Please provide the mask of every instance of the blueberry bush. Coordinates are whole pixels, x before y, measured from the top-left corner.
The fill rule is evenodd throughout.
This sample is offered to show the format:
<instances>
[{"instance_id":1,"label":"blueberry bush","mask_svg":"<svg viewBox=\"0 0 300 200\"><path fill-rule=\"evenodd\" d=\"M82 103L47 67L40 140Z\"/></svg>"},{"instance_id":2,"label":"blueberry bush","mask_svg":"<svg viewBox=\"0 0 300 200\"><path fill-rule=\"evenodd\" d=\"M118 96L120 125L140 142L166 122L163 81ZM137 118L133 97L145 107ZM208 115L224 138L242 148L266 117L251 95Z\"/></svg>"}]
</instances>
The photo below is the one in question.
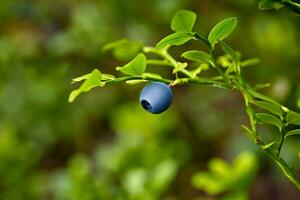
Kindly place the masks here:
<instances>
[{"instance_id":1,"label":"blueberry bush","mask_svg":"<svg viewBox=\"0 0 300 200\"><path fill-rule=\"evenodd\" d=\"M300 62L299 58L300 24L296 0L289 1L231 0L125 0L55 0L0 0L0 200L202 200L237 199L242 200L261 199L265 200L300 199L299 191L268 155L267 151L278 148L281 135L277 126L264 123L255 115L256 130L260 140L266 144L276 142L265 150L256 145L256 138L242 134L241 123L252 130L247 113L243 96L236 86L236 72L230 70L233 63L231 56L223 51L223 42L232 47L240 60L241 75L254 90L269 97L290 110L300 113ZM209 44L195 36L183 45L157 48L156 44L165 36L179 32L199 33L206 38L217 22L236 16L238 24L232 34L215 44L216 63L229 80L229 87L211 62ZM299 125L288 123L283 132L294 134L285 137L279 156L296 176L300 178L300 166L299 157L300 135L290 131L299 129ZM79 96L73 104L67 102L71 89L80 89L80 81L70 85L72 78L92 72L96 82L90 81L91 85L98 82L101 86ZM268 101L256 98L252 94L249 104L255 113L268 113L281 120L278 105L274 115L264 107ZM183 16L189 16L184 26L174 22L170 31L169 25L175 13L184 8ZM137 57L137 67L146 60L145 71L138 67L136 72L125 66ZM156 51L166 48L168 53L163 57ZM150 108L160 108L161 114L152 114ZM170 54L180 67L174 71L174 61L170 62ZM280 106L283 119L287 119L287 112ZM192 26L195 16L188 9L200 15ZM138 77L122 73L142 73ZM210 56L197 56L200 50ZM154 102L156 94L163 99ZM196 76L193 81L186 72ZM81 78L83 83L91 74Z\"/></svg>"},{"instance_id":2,"label":"blueberry bush","mask_svg":"<svg viewBox=\"0 0 300 200\"><path fill-rule=\"evenodd\" d=\"M153 47L149 46L145 46L138 42L132 42L124 39L107 44L103 48L104 51L111 50L116 55L122 54L125 50L127 56L135 56L132 60L126 64L115 69L124 75L117 77L110 74L106 74L97 69L88 74L73 79L73 83L83 81L80 87L72 92L69 97L69 102L73 102L81 93L89 91L94 88L122 82L129 84L137 84L152 81L168 84L172 87L179 87L186 84L195 83L223 89L233 92L238 92L243 96L245 111L249 118L249 125L241 125L242 129L247 136L278 165L285 176L300 190L300 182L293 170L280 156L281 151L284 146L285 138L300 134L300 114L282 105L275 100L258 91L270 85L266 84L249 84L245 78L245 72L247 67L257 63L257 59L242 59L241 54L232 48L225 40L236 28L238 23L238 19L233 17L222 20L213 27L207 36L192 30L196 21L196 13L186 10L181 10L176 13L172 19L170 27L173 33L163 38ZM152 113L159 113L165 110L169 105L171 100L169 89L161 90L152 85L157 83L146 86L142 93L141 98L147 97L150 100L161 101L152 107L156 110ZM189 42L203 42L206 46L206 50L192 49L182 52L180 60L171 55L170 49L175 46L181 46ZM270 125L276 127L276 131L280 136L279 140L265 141L261 138L261 133L257 128L259 124ZM163 75L147 71L153 65L157 65L163 67L169 67L171 70L171 74ZM142 106L147 110L151 110L151 103L141 99ZM210 70L217 72L211 76L203 75L203 73ZM261 1L260 7L267 3L272 5L277 3L270 1ZM220 56L216 51L220 47L223 53ZM157 56L152 59L152 55ZM281 1L286 2L292 3L289 1Z\"/></svg>"}]
</instances>

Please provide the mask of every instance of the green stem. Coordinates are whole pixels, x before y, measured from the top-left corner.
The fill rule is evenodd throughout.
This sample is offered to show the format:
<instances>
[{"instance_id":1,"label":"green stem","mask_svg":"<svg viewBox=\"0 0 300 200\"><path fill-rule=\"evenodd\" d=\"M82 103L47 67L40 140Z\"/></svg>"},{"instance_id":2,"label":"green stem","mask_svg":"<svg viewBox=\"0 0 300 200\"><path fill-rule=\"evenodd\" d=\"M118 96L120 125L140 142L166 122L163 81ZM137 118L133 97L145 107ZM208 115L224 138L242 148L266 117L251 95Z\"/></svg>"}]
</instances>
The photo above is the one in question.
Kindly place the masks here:
<instances>
[{"instance_id":1,"label":"green stem","mask_svg":"<svg viewBox=\"0 0 300 200\"><path fill-rule=\"evenodd\" d=\"M214 50L210 44L209 45L209 49L212 59L214 66L216 70L223 78L225 82L228 86L231 85L231 84L227 76L226 77L223 71L217 63L216 59L216 55Z\"/></svg>"},{"instance_id":2,"label":"green stem","mask_svg":"<svg viewBox=\"0 0 300 200\"><path fill-rule=\"evenodd\" d=\"M161 60L149 59L148 61L147 59L147 64L150 65L157 65L168 66L172 66L170 63L165 61L166 60Z\"/></svg>"},{"instance_id":3,"label":"green stem","mask_svg":"<svg viewBox=\"0 0 300 200\"><path fill-rule=\"evenodd\" d=\"M264 149L264 150L275 162L280 168L281 170L290 181L300 190L300 182L299 180L295 174L293 170L294 169L291 169L285 161L268 149Z\"/></svg>"},{"instance_id":4,"label":"green stem","mask_svg":"<svg viewBox=\"0 0 300 200\"><path fill-rule=\"evenodd\" d=\"M125 76L127 77L122 77L116 78L112 80L107 81L104 83L116 83L125 82L131 80L140 80L157 81L162 82L168 84L172 83L174 81L172 80L161 78L148 77L136 76Z\"/></svg>"},{"instance_id":5,"label":"green stem","mask_svg":"<svg viewBox=\"0 0 300 200\"><path fill-rule=\"evenodd\" d=\"M300 14L300 4L292 1L290 0L276 0L280 2L294 12L298 14Z\"/></svg>"}]
</instances>

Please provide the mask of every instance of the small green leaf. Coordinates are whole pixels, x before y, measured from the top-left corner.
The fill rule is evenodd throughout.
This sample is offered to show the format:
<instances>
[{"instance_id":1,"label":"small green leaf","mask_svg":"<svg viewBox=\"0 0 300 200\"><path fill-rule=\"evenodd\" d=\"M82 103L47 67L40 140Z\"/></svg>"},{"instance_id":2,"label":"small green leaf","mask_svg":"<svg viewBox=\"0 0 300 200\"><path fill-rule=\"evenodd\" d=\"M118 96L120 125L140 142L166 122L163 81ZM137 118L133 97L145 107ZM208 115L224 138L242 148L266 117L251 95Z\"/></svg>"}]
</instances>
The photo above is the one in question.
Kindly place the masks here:
<instances>
[{"instance_id":1,"label":"small green leaf","mask_svg":"<svg viewBox=\"0 0 300 200\"><path fill-rule=\"evenodd\" d=\"M204 62L205 63L209 63L213 65L213 62L210 55L205 52L201 51L193 50L185 52L181 55L181 56L188 60L196 62L200 62L200 63Z\"/></svg>"},{"instance_id":2,"label":"small green leaf","mask_svg":"<svg viewBox=\"0 0 300 200\"><path fill-rule=\"evenodd\" d=\"M105 44L102 48L102 51L106 51L114 49L124 45L125 44L127 44L128 40L126 39L123 39L115 41Z\"/></svg>"},{"instance_id":3,"label":"small green leaf","mask_svg":"<svg viewBox=\"0 0 300 200\"><path fill-rule=\"evenodd\" d=\"M125 74L128 75L135 76L139 76L143 74L145 72L146 68L146 58L144 54L140 53L134 59L124 66L122 67L117 67L116 70L120 71Z\"/></svg>"},{"instance_id":4,"label":"small green leaf","mask_svg":"<svg viewBox=\"0 0 300 200\"><path fill-rule=\"evenodd\" d=\"M178 46L183 44L187 42L192 39L196 39L195 38L191 33L187 32L177 32L167 36L160 41L156 46L156 48L163 48L167 46L168 45L173 45Z\"/></svg>"},{"instance_id":5,"label":"small green leaf","mask_svg":"<svg viewBox=\"0 0 300 200\"><path fill-rule=\"evenodd\" d=\"M286 137L294 135L300 135L300 129L297 129L290 131L285 134L285 138Z\"/></svg>"},{"instance_id":6,"label":"small green leaf","mask_svg":"<svg viewBox=\"0 0 300 200\"><path fill-rule=\"evenodd\" d=\"M103 46L102 50L105 51L112 50L114 57L119 60L123 61L127 61L133 59L140 51L143 45L141 42L133 41L128 41L127 39L123 39L121 40L115 41L107 44L104 46Z\"/></svg>"},{"instance_id":7,"label":"small green leaf","mask_svg":"<svg viewBox=\"0 0 300 200\"><path fill-rule=\"evenodd\" d=\"M71 81L72 84L78 82L88 79L91 75L91 73L87 74L86 74L76 78L72 79L72 83Z\"/></svg>"},{"instance_id":8,"label":"small green leaf","mask_svg":"<svg viewBox=\"0 0 300 200\"><path fill-rule=\"evenodd\" d=\"M186 31L187 32L191 32L193 28L194 24L196 20L196 14L193 12L186 10L181 10L177 12L176 12L175 16L172 18L171 25L171 29L176 32Z\"/></svg>"},{"instance_id":9,"label":"small green leaf","mask_svg":"<svg viewBox=\"0 0 300 200\"><path fill-rule=\"evenodd\" d=\"M213 159L209 161L208 167L211 173L214 177L218 177L222 179L229 178L232 174L231 166L225 161L221 159L217 158L213 158Z\"/></svg>"},{"instance_id":10,"label":"small green leaf","mask_svg":"<svg viewBox=\"0 0 300 200\"><path fill-rule=\"evenodd\" d=\"M279 119L273 115L266 113L256 113L255 115L257 119L258 119L262 122L264 123L273 125L279 127L277 128L282 128L282 123L280 119Z\"/></svg>"},{"instance_id":11,"label":"small green leaf","mask_svg":"<svg viewBox=\"0 0 300 200\"><path fill-rule=\"evenodd\" d=\"M74 101L77 97L79 95L84 92L88 92L89 91L93 88L97 87L101 87L104 86L105 83L103 82L101 82L101 72L98 70L96 69L92 71L88 77L79 88L80 89L73 90L70 95L68 100L70 103Z\"/></svg>"},{"instance_id":12,"label":"small green leaf","mask_svg":"<svg viewBox=\"0 0 300 200\"><path fill-rule=\"evenodd\" d=\"M260 101L256 100L258 101L251 102L255 105L263 109L267 110L272 113L280 117L282 117L283 113L282 108L281 110L281 106L279 106L279 105L264 101Z\"/></svg>"},{"instance_id":13,"label":"small green leaf","mask_svg":"<svg viewBox=\"0 0 300 200\"><path fill-rule=\"evenodd\" d=\"M232 17L232 18L225 19L220 22L211 30L209 35L208 38L209 41L212 46L212 47L220 41L221 41L231 34L236 27L238 22L236 17Z\"/></svg>"},{"instance_id":14,"label":"small green leaf","mask_svg":"<svg viewBox=\"0 0 300 200\"><path fill-rule=\"evenodd\" d=\"M300 114L293 111L289 111L286 116L286 120L287 124L300 125Z\"/></svg>"},{"instance_id":15,"label":"small green leaf","mask_svg":"<svg viewBox=\"0 0 300 200\"><path fill-rule=\"evenodd\" d=\"M251 58L246 60L245 60L241 62L241 67L244 67L256 65L260 63L260 60L257 58Z\"/></svg>"},{"instance_id":16,"label":"small green leaf","mask_svg":"<svg viewBox=\"0 0 300 200\"><path fill-rule=\"evenodd\" d=\"M86 74L82 76L72 79L72 80L71 84L85 80L89 78L90 78L91 74L91 73L87 74ZM101 72L101 80L103 81L110 80L114 80L115 78L115 76L108 74L102 74Z\"/></svg>"},{"instance_id":17,"label":"small green leaf","mask_svg":"<svg viewBox=\"0 0 300 200\"><path fill-rule=\"evenodd\" d=\"M115 78L116 77L110 74L101 74L101 80L103 81L110 80L114 80Z\"/></svg>"}]
</instances>

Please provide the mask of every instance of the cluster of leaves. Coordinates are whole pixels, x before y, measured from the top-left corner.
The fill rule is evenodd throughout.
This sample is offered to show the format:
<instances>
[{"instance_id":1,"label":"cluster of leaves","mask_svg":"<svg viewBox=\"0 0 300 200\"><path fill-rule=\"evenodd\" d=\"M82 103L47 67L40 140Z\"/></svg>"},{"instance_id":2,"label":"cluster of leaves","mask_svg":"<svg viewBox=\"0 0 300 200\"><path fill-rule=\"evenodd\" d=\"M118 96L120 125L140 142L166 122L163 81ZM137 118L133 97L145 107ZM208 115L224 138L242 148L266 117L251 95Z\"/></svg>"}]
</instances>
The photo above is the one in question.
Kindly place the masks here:
<instances>
[{"instance_id":1,"label":"cluster of leaves","mask_svg":"<svg viewBox=\"0 0 300 200\"><path fill-rule=\"evenodd\" d=\"M244 78L243 73L243 68L250 65L257 63L257 59L241 60L241 55L223 41L233 32L237 25L237 19L234 17L223 20L214 26L207 37L206 37L192 30L196 20L196 14L190 11L182 10L176 13L171 22L171 29L175 32L160 40L155 47L132 48L137 55L129 62L121 67L116 67L116 70L121 72L125 76L117 77L109 74L105 74L96 69L89 74L73 79L73 83L81 81L84 81L82 85L70 94L69 101L73 102L77 96L83 92L86 92L96 87L103 87L104 85L112 83L125 82L129 84L135 84L150 81L158 81L173 85L173 86L185 84L192 82L230 90L235 90L241 93L244 99L246 109L250 122L250 127L242 126L246 134L278 164L286 176L299 188L300 184L298 179L295 175L290 167L280 157L280 152L285 138L296 134L300 134L300 130L296 127L300 125L300 114L290 110L272 99L256 91L269 85L267 84L258 84L253 87L248 84ZM207 45L208 52L197 50L191 50L182 53L182 57L188 61L184 62L177 61L168 51L170 47L182 45L192 40L200 41ZM277 127L280 137L279 141L273 141L265 143L261 138L257 130L257 125L259 123L271 125ZM155 74L147 72L147 65L157 65L168 66L172 68L172 74L168 77L163 77L159 74ZM112 49L115 53L120 48L124 48L124 40L106 45L105 49ZM208 78L202 75L204 71L211 70L218 74ZM220 45L225 54L218 57L216 55L216 48ZM154 54L162 59L148 59L145 54ZM142 53L137 50L142 49Z\"/></svg>"},{"instance_id":2,"label":"cluster of leaves","mask_svg":"<svg viewBox=\"0 0 300 200\"><path fill-rule=\"evenodd\" d=\"M209 161L208 166L209 171L205 171L199 172L194 175L192 179L192 183L195 188L201 189L205 191L211 195L221 195L225 193L224 197L221 199L228 200L235 200L248 199L247 196L249 187L256 173L258 165L258 161L254 153L248 152L247 151L239 154L235 159L231 165L225 161L219 158L215 158Z\"/></svg>"}]
</instances>

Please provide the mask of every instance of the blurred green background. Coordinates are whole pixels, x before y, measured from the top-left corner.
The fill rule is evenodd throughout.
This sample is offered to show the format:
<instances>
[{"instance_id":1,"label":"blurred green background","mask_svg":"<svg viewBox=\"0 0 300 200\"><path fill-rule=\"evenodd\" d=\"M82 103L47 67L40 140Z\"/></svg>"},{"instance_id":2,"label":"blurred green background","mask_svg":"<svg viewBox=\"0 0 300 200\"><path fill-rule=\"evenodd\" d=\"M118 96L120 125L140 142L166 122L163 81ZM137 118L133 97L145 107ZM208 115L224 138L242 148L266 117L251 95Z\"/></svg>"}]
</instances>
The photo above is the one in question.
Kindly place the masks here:
<instances>
[{"instance_id":1,"label":"blurred green background","mask_svg":"<svg viewBox=\"0 0 300 200\"><path fill-rule=\"evenodd\" d=\"M259 11L255 0L201 0L78 0L0 0L0 200L29 200L33 199L50 200L169 200L260 199L267 200L300 199L299 191L286 179L276 165L253 145L241 131L240 124L247 123L247 117L244 112L242 100L238 94L197 85L190 85L174 89L174 102L169 110L161 115L152 115L145 112L138 104L138 98L142 85L132 86L121 84L94 90L81 96L72 105L67 102L68 95L73 88L70 84L71 79L89 72L95 68L108 73L113 73L116 66L123 63L116 61L110 53L102 53L101 48L104 44L124 37L135 40L139 40L148 45L155 45L161 38L170 33L169 22L175 12L180 9L190 9L198 14L196 29L205 34L220 20L227 17L236 16L239 21L238 28L228 40L229 44L242 53L243 58L258 57L261 61L259 65L246 69L247 79L252 83L272 83L272 87L263 91L296 111L300 111L300 18L286 9L275 11ZM295 136L288 138L283 148L282 155L300 176L300 138ZM263 137L267 140L278 137L270 127L263 127Z\"/></svg>"}]
</instances>

